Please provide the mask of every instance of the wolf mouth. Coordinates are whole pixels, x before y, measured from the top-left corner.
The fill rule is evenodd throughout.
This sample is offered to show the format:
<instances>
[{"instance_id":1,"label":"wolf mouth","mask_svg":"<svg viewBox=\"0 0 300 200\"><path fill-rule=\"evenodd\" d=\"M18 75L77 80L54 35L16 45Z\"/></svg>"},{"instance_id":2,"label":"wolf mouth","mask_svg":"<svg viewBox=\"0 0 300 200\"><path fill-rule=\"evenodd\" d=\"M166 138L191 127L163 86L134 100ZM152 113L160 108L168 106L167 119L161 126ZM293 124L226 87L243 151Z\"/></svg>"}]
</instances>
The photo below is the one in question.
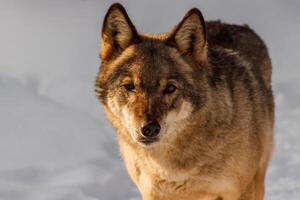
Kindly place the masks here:
<instances>
[{"instance_id":1,"label":"wolf mouth","mask_svg":"<svg viewBox=\"0 0 300 200\"><path fill-rule=\"evenodd\" d=\"M145 145L149 145L158 141L159 140L156 136L156 138L142 138L138 139L138 143L139 142Z\"/></svg>"}]
</instances>

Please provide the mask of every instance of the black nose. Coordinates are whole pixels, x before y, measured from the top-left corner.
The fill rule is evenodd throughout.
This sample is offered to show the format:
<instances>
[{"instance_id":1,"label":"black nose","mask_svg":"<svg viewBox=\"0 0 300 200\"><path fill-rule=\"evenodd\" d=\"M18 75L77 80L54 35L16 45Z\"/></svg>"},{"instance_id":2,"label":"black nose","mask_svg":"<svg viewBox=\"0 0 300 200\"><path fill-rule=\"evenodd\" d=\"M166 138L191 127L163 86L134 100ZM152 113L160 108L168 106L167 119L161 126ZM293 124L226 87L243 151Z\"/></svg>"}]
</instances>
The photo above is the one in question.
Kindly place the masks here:
<instances>
[{"instance_id":1,"label":"black nose","mask_svg":"<svg viewBox=\"0 0 300 200\"><path fill-rule=\"evenodd\" d=\"M156 137L159 133L161 128L158 122L156 121L158 120L153 120L149 122L141 129L142 135L148 138Z\"/></svg>"}]
</instances>

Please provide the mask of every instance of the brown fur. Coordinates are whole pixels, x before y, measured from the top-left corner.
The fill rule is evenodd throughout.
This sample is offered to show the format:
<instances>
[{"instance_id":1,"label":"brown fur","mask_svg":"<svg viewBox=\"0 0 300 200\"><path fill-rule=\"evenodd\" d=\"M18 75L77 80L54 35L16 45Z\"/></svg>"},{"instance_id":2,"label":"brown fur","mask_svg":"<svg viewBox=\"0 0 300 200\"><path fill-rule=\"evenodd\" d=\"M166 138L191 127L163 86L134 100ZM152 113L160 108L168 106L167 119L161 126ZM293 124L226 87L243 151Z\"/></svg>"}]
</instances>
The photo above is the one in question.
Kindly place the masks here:
<instances>
[{"instance_id":1,"label":"brown fur","mask_svg":"<svg viewBox=\"0 0 300 200\"><path fill-rule=\"evenodd\" d=\"M123 7L119 4L114 4L108 11L103 23L101 50L102 63L96 82L96 92L105 109L107 116L117 130L121 152L129 174L139 189L144 200L254 200L262 200L264 195L264 179L272 148L272 136L274 116L274 109L271 85L271 62L266 48L263 42L249 27L225 24L218 21L205 22L200 11L196 9L190 10L179 24L169 33L157 35L138 34ZM145 139L139 130L148 120L156 119L162 127L159 136L151 143L145 143ZM166 87L171 84L177 89L171 94L166 93Z\"/></svg>"}]
</instances>

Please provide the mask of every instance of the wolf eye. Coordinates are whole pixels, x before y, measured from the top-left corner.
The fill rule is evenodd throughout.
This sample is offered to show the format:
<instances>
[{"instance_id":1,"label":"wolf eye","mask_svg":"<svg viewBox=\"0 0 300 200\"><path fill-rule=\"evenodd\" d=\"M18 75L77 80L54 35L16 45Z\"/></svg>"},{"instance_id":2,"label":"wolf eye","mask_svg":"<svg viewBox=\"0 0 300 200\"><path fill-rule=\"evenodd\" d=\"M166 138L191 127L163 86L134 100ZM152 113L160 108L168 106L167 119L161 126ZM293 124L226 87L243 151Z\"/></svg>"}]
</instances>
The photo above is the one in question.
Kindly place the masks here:
<instances>
[{"instance_id":1,"label":"wolf eye","mask_svg":"<svg viewBox=\"0 0 300 200\"><path fill-rule=\"evenodd\" d=\"M175 92L177 88L176 87L176 86L172 84L168 84L164 90L165 95L166 94L170 94Z\"/></svg>"},{"instance_id":2,"label":"wolf eye","mask_svg":"<svg viewBox=\"0 0 300 200\"><path fill-rule=\"evenodd\" d=\"M134 91L135 87L134 84L126 84L122 86L126 89L126 90L130 92Z\"/></svg>"}]
</instances>

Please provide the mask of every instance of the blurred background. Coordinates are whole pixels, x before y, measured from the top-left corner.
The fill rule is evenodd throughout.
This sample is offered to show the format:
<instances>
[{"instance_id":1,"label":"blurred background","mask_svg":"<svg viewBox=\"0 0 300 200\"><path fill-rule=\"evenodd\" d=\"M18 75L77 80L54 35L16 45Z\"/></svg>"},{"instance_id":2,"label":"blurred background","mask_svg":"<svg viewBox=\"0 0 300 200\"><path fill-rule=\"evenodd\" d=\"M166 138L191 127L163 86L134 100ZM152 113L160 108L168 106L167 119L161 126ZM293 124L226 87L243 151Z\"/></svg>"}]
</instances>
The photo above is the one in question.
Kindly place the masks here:
<instances>
[{"instance_id":1,"label":"blurred background","mask_svg":"<svg viewBox=\"0 0 300 200\"><path fill-rule=\"evenodd\" d=\"M119 155L114 131L106 119L94 94L94 81L100 62L98 55L102 21L108 7L115 2L107 0L0 0L0 200L101 200L140 199L138 192L129 179ZM300 0L254 0L250 1L244 0L131 0L121 1L139 32L152 33L166 32L176 24L190 8L197 7L201 10L206 20L219 19L225 22L250 25L266 42L273 62L273 81L276 103L276 120L275 135L276 143L273 159L268 172L266 200L298 200L300 193L300 95L299 64L300 26Z\"/></svg>"}]
</instances>

